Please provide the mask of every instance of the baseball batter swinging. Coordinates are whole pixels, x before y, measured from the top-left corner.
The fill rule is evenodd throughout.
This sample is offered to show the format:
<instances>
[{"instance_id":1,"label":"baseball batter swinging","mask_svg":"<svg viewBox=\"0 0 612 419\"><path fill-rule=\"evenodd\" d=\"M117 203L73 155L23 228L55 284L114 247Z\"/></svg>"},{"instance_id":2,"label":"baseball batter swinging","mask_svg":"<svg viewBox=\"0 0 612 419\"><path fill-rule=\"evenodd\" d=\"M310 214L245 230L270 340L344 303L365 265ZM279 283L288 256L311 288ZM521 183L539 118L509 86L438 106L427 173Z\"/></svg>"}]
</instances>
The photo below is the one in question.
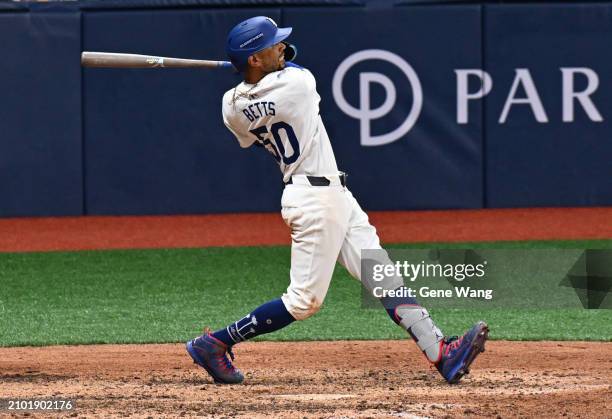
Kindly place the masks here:
<instances>
[{"instance_id":1,"label":"baseball batter swinging","mask_svg":"<svg viewBox=\"0 0 612 419\"><path fill-rule=\"evenodd\" d=\"M242 382L245 376L234 366L226 354L234 358L231 348L236 344L262 334L279 330L297 320L307 319L320 309L329 287L336 261L340 262L355 279L360 279L360 255L362 249L381 249L376 231L346 185L346 175L338 170L331 144L319 112L320 97L316 89L316 81L309 71L290 62L295 56L295 47L285 42L293 28L279 28L272 19L260 16L241 22L230 31L227 40L227 53L232 63L244 76L244 81L224 94L222 102L223 121L244 149L255 144L271 154L280 167L285 185L282 197L282 217L291 230L292 237L290 283L282 297L263 304L244 317L213 333L207 333L187 343L187 350L193 360L210 374L215 382L229 384ZM412 297L381 300L393 321L407 331L428 359L450 384L459 381L479 353L483 351L489 330L484 322L478 322L462 337L445 337L424 308ZM402 279L397 277L395 288L403 285Z\"/></svg>"}]
</instances>

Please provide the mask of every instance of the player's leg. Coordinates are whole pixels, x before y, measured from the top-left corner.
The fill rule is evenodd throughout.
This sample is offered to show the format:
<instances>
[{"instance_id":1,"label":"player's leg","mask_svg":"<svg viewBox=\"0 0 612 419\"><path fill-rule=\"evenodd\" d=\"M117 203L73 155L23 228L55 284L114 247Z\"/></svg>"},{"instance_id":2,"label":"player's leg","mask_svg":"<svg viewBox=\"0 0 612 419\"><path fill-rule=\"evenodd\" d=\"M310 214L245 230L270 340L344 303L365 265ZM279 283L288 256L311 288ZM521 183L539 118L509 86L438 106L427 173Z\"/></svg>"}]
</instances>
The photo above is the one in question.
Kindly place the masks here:
<instances>
[{"instance_id":1,"label":"player's leg","mask_svg":"<svg viewBox=\"0 0 612 419\"><path fill-rule=\"evenodd\" d=\"M245 340L253 338L259 335L272 332L287 326L295 320L287 310L281 299L275 299L260 306L244 317L227 326L213 333L207 332L201 336L188 342L186 346L187 350L194 362L204 368L213 378L216 383L230 384L243 382L244 377L241 371L235 367L227 357L227 353L233 360L232 346Z\"/></svg>"},{"instance_id":2,"label":"player's leg","mask_svg":"<svg viewBox=\"0 0 612 419\"><path fill-rule=\"evenodd\" d=\"M284 195L282 215L291 230L292 243L291 254L290 284L285 294L280 298L267 302L242 318L224 328L215 332L211 335L228 346L233 345L260 335L278 330L297 320L306 319L318 311L326 295L333 272L335 261L334 255L338 254L348 227L348 207L339 200L337 204L335 194L330 194L330 188L310 187L306 190L293 191L300 186L288 186L289 191Z\"/></svg>"},{"instance_id":3,"label":"player's leg","mask_svg":"<svg viewBox=\"0 0 612 419\"><path fill-rule=\"evenodd\" d=\"M288 311L298 320L306 319L319 311L328 290L335 266L337 256L342 246L348 227L350 207L344 198L342 186L323 187L292 185L285 188L282 201L282 214L285 221L290 228L292 237L290 283L282 298Z\"/></svg>"},{"instance_id":4,"label":"player's leg","mask_svg":"<svg viewBox=\"0 0 612 419\"><path fill-rule=\"evenodd\" d=\"M341 194L335 193L329 188L305 189L294 186L286 188L292 190L283 194L283 217L291 229L292 243L291 269L290 273L291 281L286 293L282 297L263 304L244 317L225 327L211 334L206 334L187 343L187 350L195 362L207 370L217 383L237 383L243 381L243 375L227 358L226 353L232 354L231 349L233 345L256 336L278 330L290 324L294 321L306 319L318 311L327 292L335 264L335 257L342 246L348 223L348 207L341 198Z\"/></svg>"},{"instance_id":5,"label":"player's leg","mask_svg":"<svg viewBox=\"0 0 612 419\"><path fill-rule=\"evenodd\" d=\"M441 347L443 339L443 335L439 328L435 325L427 310L419 305L416 299L407 296L394 298L382 298L381 302L392 320L401 327L406 330L415 341L417 345L431 362L438 362L441 355ZM368 217L347 188L346 195L352 209L349 221L349 228L338 259L354 278L361 281L361 249L382 249L376 230L369 222ZM385 285L385 289L396 289L404 285L402 277L390 278ZM380 263L391 263L390 259L385 254L385 260Z\"/></svg>"},{"instance_id":6,"label":"player's leg","mask_svg":"<svg viewBox=\"0 0 612 419\"><path fill-rule=\"evenodd\" d=\"M477 322L470 330L460 337L451 337L443 338L442 333L430 317L428 311L419 305L416 299L407 297L399 298L383 298L381 301L392 320L408 332L429 360L434 363L441 374L449 383L457 383L463 375L469 372L469 367L479 353L484 351L484 344L488 336L488 328L485 322ZM374 227L370 224L367 216L348 189L347 196L352 208L348 232L339 257L339 261L356 279L361 280L361 249L381 249L378 236ZM403 278L391 278L385 285L386 289L396 289L403 285ZM392 263L387 256L382 263Z\"/></svg>"}]
</instances>

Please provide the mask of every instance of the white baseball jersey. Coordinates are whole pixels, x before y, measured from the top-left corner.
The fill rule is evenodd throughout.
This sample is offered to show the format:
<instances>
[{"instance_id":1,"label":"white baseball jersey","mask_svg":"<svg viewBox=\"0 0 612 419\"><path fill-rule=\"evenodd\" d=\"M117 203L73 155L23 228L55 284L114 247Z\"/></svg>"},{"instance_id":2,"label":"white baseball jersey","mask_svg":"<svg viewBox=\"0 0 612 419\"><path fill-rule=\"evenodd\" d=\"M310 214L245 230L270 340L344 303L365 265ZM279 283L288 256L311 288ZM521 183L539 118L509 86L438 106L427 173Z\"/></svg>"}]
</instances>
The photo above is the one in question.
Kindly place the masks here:
<instances>
[{"instance_id":1,"label":"white baseball jersey","mask_svg":"<svg viewBox=\"0 0 612 419\"><path fill-rule=\"evenodd\" d=\"M245 148L254 144L265 147L274 157L279 165L285 182L293 175L299 174L316 176L337 175L338 169L329 139L319 113L320 97L316 90L316 82L309 70L296 67L287 67L282 70L268 74L256 84L241 83L224 94L222 108L224 123L239 141L241 147Z\"/></svg>"}]
</instances>

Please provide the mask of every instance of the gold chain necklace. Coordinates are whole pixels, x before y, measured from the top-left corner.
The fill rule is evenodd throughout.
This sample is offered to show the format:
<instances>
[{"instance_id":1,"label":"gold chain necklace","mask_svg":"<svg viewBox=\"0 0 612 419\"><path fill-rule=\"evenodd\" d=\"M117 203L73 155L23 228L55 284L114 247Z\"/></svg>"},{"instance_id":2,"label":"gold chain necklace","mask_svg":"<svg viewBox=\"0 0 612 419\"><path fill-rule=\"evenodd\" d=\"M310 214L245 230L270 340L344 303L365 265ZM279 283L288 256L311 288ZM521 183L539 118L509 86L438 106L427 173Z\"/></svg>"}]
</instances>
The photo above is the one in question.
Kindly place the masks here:
<instances>
[{"instance_id":1,"label":"gold chain necklace","mask_svg":"<svg viewBox=\"0 0 612 419\"><path fill-rule=\"evenodd\" d=\"M239 98L243 97L249 99L250 101L251 97L250 93L257 87L259 82L257 82L248 90L244 92L241 92L237 93L238 88L240 85L236 86L234 89L231 104L235 107L236 102Z\"/></svg>"}]
</instances>

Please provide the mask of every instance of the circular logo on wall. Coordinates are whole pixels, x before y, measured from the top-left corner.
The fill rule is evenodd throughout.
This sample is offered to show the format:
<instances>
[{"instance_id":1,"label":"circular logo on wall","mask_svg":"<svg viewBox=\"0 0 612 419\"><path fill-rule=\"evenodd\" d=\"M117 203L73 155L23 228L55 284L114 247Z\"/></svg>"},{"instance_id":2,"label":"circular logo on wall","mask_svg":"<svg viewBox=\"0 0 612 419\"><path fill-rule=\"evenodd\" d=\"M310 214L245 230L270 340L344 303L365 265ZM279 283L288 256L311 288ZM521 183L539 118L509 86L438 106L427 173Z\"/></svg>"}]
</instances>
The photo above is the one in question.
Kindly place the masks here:
<instances>
[{"instance_id":1,"label":"circular logo on wall","mask_svg":"<svg viewBox=\"0 0 612 419\"><path fill-rule=\"evenodd\" d=\"M332 85L333 96L340 109L346 114L360 121L360 143L364 146L379 146L391 143L402 137L414 126L421 112L423 100L422 88L418 76L414 70L402 57L389 51L378 49L369 49L357 52L349 56L339 65L334 74ZM342 82L347 72L356 64L367 60L382 60L391 63L400 69L408 79L413 93L413 102L407 117L400 126L392 131L379 135L372 135L370 125L372 120L384 117L392 110L396 102L397 94L395 86L392 80L384 74L375 72L359 72L359 107L355 107L348 103L344 96L342 89ZM379 107L372 109L370 102L370 86L374 83L381 85L385 92L385 100Z\"/></svg>"}]
</instances>

